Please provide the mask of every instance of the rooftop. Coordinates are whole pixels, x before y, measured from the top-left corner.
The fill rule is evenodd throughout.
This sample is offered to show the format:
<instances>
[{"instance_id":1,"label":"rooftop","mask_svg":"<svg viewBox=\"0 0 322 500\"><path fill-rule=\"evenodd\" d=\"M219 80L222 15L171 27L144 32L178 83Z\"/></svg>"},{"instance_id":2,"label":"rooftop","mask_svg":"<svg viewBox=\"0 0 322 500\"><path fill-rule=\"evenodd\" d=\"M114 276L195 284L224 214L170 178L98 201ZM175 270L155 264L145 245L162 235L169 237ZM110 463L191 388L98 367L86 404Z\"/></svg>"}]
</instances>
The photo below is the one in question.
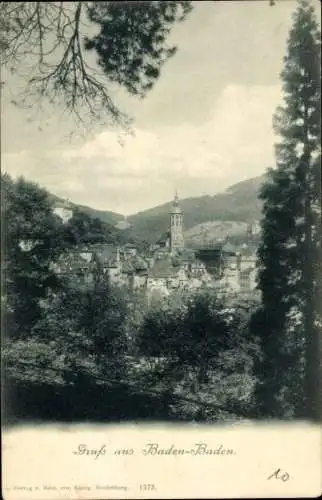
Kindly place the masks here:
<instances>
[{"instance_id":1,"label":"rooftop","mask_svg":"<svg viewBox=\"0 0 322 500\"><path fill-rule=\"evenodd\" d=\"M181 267L182 266L174 266L169 259L161 259L156 261L150 272L150 277L157 278L166 278L173 277L177 275Z\"/></svg>"},{"instance_id":2,"label":"rooftop","mask_svg":"<svg viewBox=\"0 0 322 500\"><path fill-rule=\"evenodd\" d=\"M179 204L179 197L177 191L176 193L173 202L170 212L170 214L182 214L182 211Z\"/></svg>"}]
</instances>

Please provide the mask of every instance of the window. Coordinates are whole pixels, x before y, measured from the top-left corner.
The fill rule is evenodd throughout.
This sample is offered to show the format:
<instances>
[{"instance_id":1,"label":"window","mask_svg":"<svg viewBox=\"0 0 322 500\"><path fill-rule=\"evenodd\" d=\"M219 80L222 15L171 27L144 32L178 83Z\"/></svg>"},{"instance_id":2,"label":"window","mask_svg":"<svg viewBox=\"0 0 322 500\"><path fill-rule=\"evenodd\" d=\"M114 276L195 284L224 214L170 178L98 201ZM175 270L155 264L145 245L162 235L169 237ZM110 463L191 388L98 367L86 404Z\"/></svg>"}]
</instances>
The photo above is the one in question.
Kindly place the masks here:
<instances>
[{"instance_id":1,"label":"window","mask_svg":"<svg viewBox=\"0 0 322 500\"><path fill-rule=\"evenodd\" d=\"M241 275L241 288L244 289L250 289L250 275L248 274L244 274L246 275Z\"/></svg>"}]
</instances>

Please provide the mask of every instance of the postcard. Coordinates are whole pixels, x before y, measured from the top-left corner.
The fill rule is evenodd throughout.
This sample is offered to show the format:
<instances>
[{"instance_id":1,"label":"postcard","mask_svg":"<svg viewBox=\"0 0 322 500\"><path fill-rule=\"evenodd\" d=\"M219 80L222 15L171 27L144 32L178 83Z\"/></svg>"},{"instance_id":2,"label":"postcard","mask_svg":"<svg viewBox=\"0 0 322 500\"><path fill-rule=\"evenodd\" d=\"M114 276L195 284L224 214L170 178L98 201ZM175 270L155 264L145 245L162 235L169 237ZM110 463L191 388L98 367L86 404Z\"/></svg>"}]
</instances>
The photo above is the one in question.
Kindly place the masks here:
<instances>
[{"instance_id":1,"label":"postcard","mask_svg":"<svg viewBox=\"0 0 322 500\"><path fill-rule=\"evenodd\" d=\"M282 498L319 496L322 492L321 199L321 159L320 14L317 0L238 0L234 1L56 2L1 2L2 170L1 174L2 212L2 479L4 500L203 498Z\"/></svg>"}]
</instances>

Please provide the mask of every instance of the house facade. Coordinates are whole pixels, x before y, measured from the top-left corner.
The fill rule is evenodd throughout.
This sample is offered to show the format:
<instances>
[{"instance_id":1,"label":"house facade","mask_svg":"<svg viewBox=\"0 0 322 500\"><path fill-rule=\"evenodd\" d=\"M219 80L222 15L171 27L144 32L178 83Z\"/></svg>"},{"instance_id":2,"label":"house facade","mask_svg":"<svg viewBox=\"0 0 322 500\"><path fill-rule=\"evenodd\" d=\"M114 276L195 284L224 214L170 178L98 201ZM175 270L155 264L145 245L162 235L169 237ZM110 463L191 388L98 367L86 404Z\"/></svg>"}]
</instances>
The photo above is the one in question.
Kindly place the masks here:
<instances>
[{"instance_id":1,"label":"house facade","mask_svg":"<svg viewBox=\"0 0 322 500\"><path fill-rule=\"evenodd\" d=\"M180 206L178 194L176 193L169 215L169 229L144 255L140 254L135 245L131 243L120 245L105 243L99 243L81 246L62 256L55 264L58 273L67 275L74 279L88 283L92 281L96 272L106 275L113 285L124 286L132 290L142 290L150 297L164 297L175 291L181 290L186 291L196 290L202 287L211 287L223 292L235 294L252 292L256 287L256 249L251 242L251 238L245 238L245 243L239 246L229 243L215 244L213 248L194 250L185 247L183 231L183 212Z\"/></svg>"}]
</instances>

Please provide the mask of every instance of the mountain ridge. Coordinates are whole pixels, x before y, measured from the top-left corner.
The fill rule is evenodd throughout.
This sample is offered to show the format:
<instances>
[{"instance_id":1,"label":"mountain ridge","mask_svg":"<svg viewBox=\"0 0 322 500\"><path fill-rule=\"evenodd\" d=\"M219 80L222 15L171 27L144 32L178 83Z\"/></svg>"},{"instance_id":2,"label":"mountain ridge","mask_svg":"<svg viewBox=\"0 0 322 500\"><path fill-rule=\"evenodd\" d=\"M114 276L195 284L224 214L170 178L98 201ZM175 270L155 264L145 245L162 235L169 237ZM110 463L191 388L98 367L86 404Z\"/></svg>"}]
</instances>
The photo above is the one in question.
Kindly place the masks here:
<instances>
[{"instance_id":1,"label":"mountain ridge","mask_svg":"<svg viewBox=\"0 0 322 500\"><path fill-rule=\"evenodd\" d=\"M218 193L212 196L206 195L181 199L180 204L184 214L184 226L186 232L197 226L205 223L218 221L227 222L237 222L241 223L252 224L261 218L262 203L258 196L262 185L266 179L266 174L237 183L227 188L223 193ZM128 222L132 224L130 232L138 238L143 239L151 243L155 242L159 236L167 230L169 225L169 214L172 204L172 200L168 202L127 217Z\"/></svg>"},{"instance_id":2,"label":"mountain ridge","mask_svg":"<svg viewBox=\"0 0 322 500\"><path fill-rule=\"evenodd\" d=\"M207 229L209 236L215 238L220 234L229 234L229 222L240 223L240 229L247 224L252 224L261 218L262 203L258 197L260 188L266 179L266 174L241 181L229 187L224 191L213 195L205 195L180 199L180 205L184 213L184 229L188 241L191 237L195 241L198 237L198 231L203 234L205 229L202 225L208 223ZM76 207L91 217L99 219L103 222L120 229L124 236L138 240L154 243L163 234L169 229L169 214L172 204L172 200L162 204L136 213L126 217L119 213L111 211L94 209L88 206L69 202L70 205ZM239 231L235 223L234 233ZM62 198L55 196L62 203Z\"/></svg>"}]
</instances>

